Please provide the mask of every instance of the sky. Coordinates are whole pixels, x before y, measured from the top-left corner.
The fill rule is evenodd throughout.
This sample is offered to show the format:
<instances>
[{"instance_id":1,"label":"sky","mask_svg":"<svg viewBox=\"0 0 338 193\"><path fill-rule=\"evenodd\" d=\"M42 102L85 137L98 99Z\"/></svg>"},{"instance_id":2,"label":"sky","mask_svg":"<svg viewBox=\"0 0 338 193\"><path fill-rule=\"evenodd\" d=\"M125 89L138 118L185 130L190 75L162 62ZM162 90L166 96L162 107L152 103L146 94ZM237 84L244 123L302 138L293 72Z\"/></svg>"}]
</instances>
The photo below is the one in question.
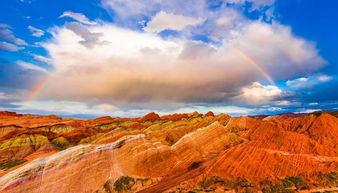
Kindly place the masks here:
<instances>
[{"instance_id":1,"label":"sky","mask_svg":"<svg viewBox=\"0 0 338 193\"><path fill-rule=\"evenodd\" d=\"M197 111L203 113L211 110L217 114L226 113L235 116L261 114L276 114L288 112L310 112L320 110L337 110L338 98L338 56L337 52L338 38L338 2L331 0L318 1L314 0L146 0L93 0L89 1L49 0L0 0L0 110L39 114L54 114L62 116L88 118L106 115L125 117L138 117L154 110L160 114L181 113Z\"/></svg>"}]
</instances>

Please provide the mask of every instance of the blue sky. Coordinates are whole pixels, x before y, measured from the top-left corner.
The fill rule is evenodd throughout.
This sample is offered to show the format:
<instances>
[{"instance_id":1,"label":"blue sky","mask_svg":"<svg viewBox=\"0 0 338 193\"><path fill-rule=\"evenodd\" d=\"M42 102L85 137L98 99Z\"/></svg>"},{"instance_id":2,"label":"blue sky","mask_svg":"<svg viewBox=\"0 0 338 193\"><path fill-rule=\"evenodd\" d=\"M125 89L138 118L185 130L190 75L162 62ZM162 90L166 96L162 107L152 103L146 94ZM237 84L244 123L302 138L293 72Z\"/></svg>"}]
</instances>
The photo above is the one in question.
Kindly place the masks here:
<instances>
[{"instance_id":1,"label":"blue sky","mask_svg":"<svg viewBox=\"0 0 338 193\"><path fill-rule=\"evenodd\" d=\"M338 100L337 83L338 61L337 54L338 36L338 24L337 2L326 0L320 2L313 0L225 0L221 1L193 0L182 1L146 0L142 1L130 0L95 0L86 2L80 1L24 0L2 0L0 16L0 109L27 113L50 114L79 117L92 117L106 115L129 117L140 116L150 111L154 111L164 114L168 113L197 111L204 112L211 110L217 113L228 113L232 115L263 114L276 114L286 112L310 112L316 110L336 110Z\"/></svg>"}]
</instances>

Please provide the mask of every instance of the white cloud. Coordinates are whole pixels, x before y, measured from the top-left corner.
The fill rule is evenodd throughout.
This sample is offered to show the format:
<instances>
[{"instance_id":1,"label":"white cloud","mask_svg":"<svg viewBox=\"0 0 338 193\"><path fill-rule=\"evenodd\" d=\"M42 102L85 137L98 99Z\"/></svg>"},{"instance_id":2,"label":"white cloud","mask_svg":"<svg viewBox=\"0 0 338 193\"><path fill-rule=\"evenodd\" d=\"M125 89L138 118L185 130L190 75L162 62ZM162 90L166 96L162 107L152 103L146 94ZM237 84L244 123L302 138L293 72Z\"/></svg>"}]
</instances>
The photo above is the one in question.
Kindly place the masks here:
<instances>
[{"instance_id":1,"label":"white cloud","mask_svg":"<svg viewBox=\"0 0 338 193\"><path fill-rule=\"evenodd\" d=\"M86 47L91 48L96 45L109 44L109 42L107 41L101 41L99 40L102 35L102 33L92 32L89 29L82 25L78 23L72 22L73 23L69 23L65 24L65 27L73 32L82 38L83 39L78 42L80 43Z\"/></svg>"},{"instance_id":2,"label":"white cloud","mask_svg":"<svg viewBox=\"0 0 338 193\"><path fill-rule=\"evenodd\" d=\"M84 14L80 13L73 12L69 11L65 11L60 17L61 18L65 17L69 17L84 24L91 25L93 25L98 24L96 22L92 21L89 20Z\"/></svg>"},{"instance_id":3,"label":"white cloud","mask_svg":"<svg viewBox=\"0 0 338 193\"><path fill-rule=\"evenodd\" d=\"M198 101L210 100L223 102L232 100L241 95L241 89L252 82L265 80L265 74L232 47L235 44L258 61L275 80L282 79L305 73L320 68L324 63L312 44L291 34L289 28L276 24L270 25L257 22L252 22L244 24L231 39L224 39L221 45L217 46L207 43L182 39L163 39L157 35L124 29L106 23L96 26L87 26L85 30L92 34L100 34L92 39L94 46L83 46L84 36L80 33L76 33L67 26L53 28L53 39L42 44L48 51L55 69L52 79L42 94L41 98L60 100L89 100L93 98L98 98L104 101L112 100L123 103L130 104L136 103L145 105L165 102L171 103L189 101ZM260 96L254 96L256 103L260 103L265 99L272 99L268 92ZM280 90L274 86L263 86L262 91L267 90L276 92ZM249 96L254 93L248 91L245 95ZM62 92L65 88L69 92Z\"/></svg>"},{"instance_id":4,"label":"white cloud","mask_svg":"<svg viewBox=\"0 0 338 193\"><path fill-rule=\"evenodd\" d=\"M208 111L212 111L216 114L224 113L234 115L245 115L254 112L254 109L247 108L235 106L193 106L171 109L173 110L161 110L150 108L141 108L125 109L121 109L113 105L109 104L90 105L86 103L73 101L64 101L42 100L31 100L33 101L14 102L11 104L21 106L16 109L16 111L31 112L38 111L43 114L52 114L56 112L62 115L67 115L82 114L98 116L106 116L108 115L116 117L140 117L145 115L150 112L155 112L161 115L171 114L176 113L191 113L197 111L200 113L207 113Z\"/></svg>"},{"instance_id":5,"label":"white cloud","mask_svg":"<svg viewBox=\"0 0 338 193\"><path fill-rule=\"evenodd\" d=\"M0 92L0 100L6 100L11 98L5 93L1 92Z\"/></svg>"},{"instance_id":6,"label":"white cloud","mask_svg":"<svg viewBox=\"0 0 338 193\"><path fill-rule=\"evenodd\" d=\"M303 77L292 80L288 80L286 83L286 85L292 88L297 89L307 88L311 88L316 85L322 83L330 81L333 79L331 76L325 75L319 75L315 76Z\"/></svg>"},{"instance_id":7,"label":"white cloud","mask_svg":"<svg viewBox=\"0 0 338 193\"><path fill-rule=\"evenodd\" d=\"M23 40L14 36L13 32L8 28L0 28L0 39L2 39L13 43L17 45L27 45L27 43ZM2 26L5 27L7 26ZM9 27L8 25L7 27Z\"/></svg>"},{"instance_id":8,"label":"white cloud","mask_svg":"<svg viewBox=\"0 0 338 193\"><path fill-rule=\"evenodd\" d=\"M25 48L17 46L14 44L13 44L6 42L0 42L0 49L3 50L15 52L21 50Z\"/></svg>"},{"instance_id":9,"label":"white cloud","mask_svg":"<svg viewBox=\"0 0 338 193\"><path fill-rule=\"evenodd\" d=\"M20 2L25 3L31 4L34 0L19 0Z\"/></svg>"},{"instance_id":10,"label":"white cloud","mask_svg":"<svg viewBox=\"0 0 338 193\"><path fill-rule=\"evenodd\" d=\"M273 104L272 102L272 105L279 106L298 106L302 104L298 101L294 100L276 100L276 102L275 100ZM291 96L295 93L293 93L289 91L284 91L283 90L282 97L287 96Z\"/></svg>"},{"instance_id":11,"label":"white cloud","mask_svg":"<svg viewBox=\"0 0 338 193\"><path fill-rule=\"evenodd\" d=\"M20 61L18 61L17 64L24 69L31 70L39 71L42 72L47 73L49 72L45 69L34 64L26 62Z\"/></svg>"},{"instance_id":12,"label":"white cloud","mask_svg":"<svg viewBox=\"0 0 338 193\"><path fill-rule=\"evenodd\" d=\"M220 19L219 17L216 21L216 24L223 27L227 27L232 24L232 18L228 17L222 17Z\"/></svg>"},{"instance_id":13,"label":"white cloud","mask_svg":"<svg viewBox=\"0 0 338 193\"><path fill-rule=\"evenodd\" d=\"M321 82L327 82L332 80L333 78L330 76L324 75L320 75L319 77L318 75L318 80Z\"/></svg>"},{"instance_id":14,"label":"white cloud","mask_svg":"<svg viewBox=\"0 0 338 193\"><path fill-rule=\"evenodd\" d=\"M30 25L29 24L28 28L32 34L32 36L36 37L40 37L44 35L45 32L42 30L34 27Z\"/></svg>"},{"instance_id":15,"label":"white cloud","mask_svg":"<svg viewBox=\"0 0 338 193\"><path fill-rule=\"evenodd\" d=\"M31 57L32 55L34 59L48 64L51 64L52 60L49 58L39 55L30 53Z\"/></svg>"},{"instance_id":16,"label":"white cloud","mask_svg":"<svg viewBox=\"0 0 338 193\"><path fill-rule=\"evenodd\" d=\"M286 83L286 85L294 88L300 88L307 87L307 83L309 79L304 77L303 77L296 79L292 80L288 80Z\"/></svg>"},{"instance_id":17,"label":"white cloud","mask_svg":"<svg viewBox=\"0 0 338 193\"><path fill-rule=\"evenodd\" d=\"M252 104L269 103L280 106L288 104L283 98L279 99L266 92L282 92L280 88L273 85L267 86L262 85L269 75L275 81L286 79L312 72L321 68L325 62L316 49L315 44L292 34L290 27L284 26L276 22L267 23L249 20L235 8L222 6L214 10L208 9L210 2L205 0L170 1L156 0L145 0L141 2L130 0L102 0L102 5L114 13L116 25L101 22L96 25L85 25L75 22L67 23L63 26L55 27L51 30L52 39L41 44L47 50L55 71L40 98L54 100L90 101L95 98L103 104L110 104L113 100L115 105L143 106L154 105L177 106L182 103L190 105L215 102L222 105L231 104L240 104L244 101ZM180 37L163 38L155 33L148 33L137 30L131 30L124 28L128 22L137 23L150 20L144 30L152 32L158 32L165 29L181 30ZM261 91L257 97L252 90L243 95L243 89L254 82L262 82L261 87L252 88ZM217 42L217 44L191 40L194 35L202 35ZM84 15L80 14L82 23L91 23ZM63 16L75 15L66 11ZM247 96L254 95L254 100L249 100ZM256 62L249 61L248 58L253 58ZM244 54L233 48L239 48Z\"/></svg>"},{"instance_id":18,"label":"white cloud","mask_svg":"<svg viewBox=\"0 0 338 193\"><path fill-rule=\"evenodd\" d=\"M319 103L317 102L312 102L307 105L314 106L319 105Z\"/></svg>"},{"instance_id":19,"label":"white cloud","mask_svg":"<svg viewBox=\"0 0 338 193\"><path fill-rule=\"evenodd\" d=\"M147 24L147 25L144 29L145 31L150 32L160 32L167 29L174 30L178 30L178 31L182 30L187 26L192 26L200 24L205 20L201 18L196 18L188 16L180 15L176 15L171 13L167 13L163 11L159 11Z\"/></svg>"},{"instance_id":20,"label":"white cloud","mask_svg":"<svg viewBox=\"0 0 338 193\"><path fill-rule=\"evenodd\" d=\"M276 0L227 0L227 2L232 3L243 5L244 4L247 2L252 3L252 7L251 8L252 10L256 10L261 8L265 6L270 6L274 5L274 4Z\"/></svg>"},{"instance_id":21,"label":"white cloud","mask_svg":"<svg viewBox=\"0 0 338 193\"><path fill-rule=\"evenodd\" d=\"M214 112L216 114L222 114L220 113L229 114L236 114L234 115L242 114L240 115L248 114L254 111L254 109L242 107L234 106L188 106L190 107L185 107L176 109L171 111L163 112L160 113L160 115L178 113L187 113L196 111L200 113L204 113L204 114L210 111Z\"/></svg>"},{"instance_id":22,"label":"white cloud","mask_svg":"<svg viewBox=\"0 0 338 193\"><path fill-rule=\"evenodd\" d=\"M16 109L19 111L40 111L48 113L51 113L56 112L60 114L76 114L77 111L80 114L98 114L98 115L106 113L105 111L97 109L93 109L91 108L86 104L81 102L69 101L36 101L32 101L14 102L13 105L19 105L20 107Z\"/></svg>"},{"instance_id":23,"label":"white cloud","mask_svg":"<svg viewBox=\"0 0 338 193\"><path fill-rule=\"evenodd\" d=\"M278 107L270 107L266 109L269 111L279 111L284 110L282 108Z\"/></svg>"},{"instance_id":24,"label":"white cloud","mask_svg":"<svg viewBox=\"0 0 338 193\"><path fill-rule=\"evenodd\" d=\"M123 22L128 22L128 19L133 18L141 19L138 21L141 21L144 16L149 17L161 10L168 13L172 13L182 15L187 15L191 16L204 14L208 6L207 0L187 0L183 1L179 0L169 0L171 1L163 0L144 0L140 1L130 0L100 0L103 7L109 11L112 11L114 15L123 20Z\"/></svg>"},{"instance_id":25,"label":"white cloud","mask_svg":"<svg viewBox=\"0 0 338 193\"><path fill-rule=\"evenodd\" d=\"M326 61L321 57L319 56L318 52L313 43L293 35L290 28L276 23L271 24L271 25L259 22L254 22L243 26L243 35L240 35L241 31L238 30L236 40L232 41L234 45L239 47L254 58L255 58L258 63L263 66L274 79L282 79L288 76L291 77L311 72L317 70L325 65Z\"/></svg>"},{"instance_id":26,"label":"white cloud","mask_svg":"<svg viewBox=\"0 0 338 193\"><path fill-rule=\"evenodd\" d=\"M141 1L125 0L102 0L102 4L106 9L113 10L115 13L117 15L124 18L129 16L132 15L137 15L149 12L150 11L154 8L154 4L156 4L160 1L156 0L145 0Z\"/></svg>"},{"instance_id":27,"label":"white cloud","mask_svg":"<svg viewBox=\"0 0 338 193\"><path fill-rule=\"evenodd\" d=\"M310 113L318 111L321 111L323 109L306 109L302 108L304 109L298 109L300 110L296 113Z\"/></svg>"},{"instance_id":28,"label":"white cloud","mask_svg":"<svg viewBox=\"0 0 338 193\"><path fill-rule=\"evenodd\" d=\"M244 98L248 103L253 104L268 104L273 100L277 98L281 97L281 96L283 92L279 87L271 85L267 85L265 86L258 82L253 82L252 85L242 88L242 94L240 97Z\"/></svg>"},{"instance_id":29,"label":"white cloud","mask_svg":"<svg viewBox=\"0 0 338 193\"><path fill-rule=\"evenodd\" d=\"M116 117L116 116L121 117L138 117L143 116L148 113L155 110L153 109L128 109L122 110L124 109L119 109L113 105L109 104L90 105L86 103L74 101L64 101L42 100L32 100L30 101L14 102L10 104L21 106L15 109L15 110L19 112L34 112L38 111L41 114L52 114L57 113L60 115L70 115L81 114L99 116L106 116L108 115ZM165 114L165 112L159 112L161 114Z\"/></svg>"},{"instance_id":30,"label":"white cloud","mask_svg":"<svg viewBox=\"0 0 338 193\"><path fill-rule=\"evenodd\" d=\"M10 28L10 26L8 24L0 23L0 28Z\"/></svg>"},{"instance_id":31,"label":"white cloud","mask_svg":"<svg viewBox=\"0 0 338 193\"><path fill-rule=\"evenodd\" d=\"M210 110L208 111L211 111L218 114L222 113L227 114L239 114L246 115L253 112L253 109L246 108L242 107L228 106L230 107L206 107Z\"/></svg>"},{"instance_id":32,"label":"white cloud","mask_svg":"<svg viewBox=\"0 0 338 193\"><path fill-rule=\"evenodd\" d=\"M276 103L275 104L279 106L288 106L292 104L292 102L285 100L279 100L281 101L276 101Z\"/></svg>"},{"instance_id":33,"label":"white cloud","mask_svg":"<svg viewBox=\"0 0 338 193\"><path fill-rule=\"evenodd\" d=\"M94 107L96 107L97 108L107 110L114 110L119 109L115 106L110 104L100 104Z\"/></svg>"}]
</instances>

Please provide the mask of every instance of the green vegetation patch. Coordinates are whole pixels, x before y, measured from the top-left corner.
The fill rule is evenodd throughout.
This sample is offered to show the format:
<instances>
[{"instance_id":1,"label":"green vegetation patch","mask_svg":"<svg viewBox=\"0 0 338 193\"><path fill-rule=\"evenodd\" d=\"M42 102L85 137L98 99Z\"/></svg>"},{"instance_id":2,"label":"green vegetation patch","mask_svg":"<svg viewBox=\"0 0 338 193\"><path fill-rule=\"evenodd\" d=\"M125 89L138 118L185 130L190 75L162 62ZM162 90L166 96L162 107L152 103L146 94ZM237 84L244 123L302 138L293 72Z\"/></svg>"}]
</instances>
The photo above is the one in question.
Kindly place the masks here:
<instances>
[{"instance_id":1,"label":"green vegetation patch","mask_svg":"<svg viewBox=\"0 0 338 193\"><path fill-rule=\"evenodd\" d=\"M241 187L252 187L255 185L253 184L248 180L246 179L241 179L243 180L239 180L238 183L237 181L235 185Z\"/></svg>"},{"instance_id":2,"label":"green vegetation patch","mask_svg":"<svg viewBox=\"0 0 338 193\"><path fill-rule=\"evenodd\" d=\"M128 128L137 123L138 122L130 121L126 121L122 122L118 125L121 127Z\"/></svg>"},{"instance_id":3,"label":"green vegetation patch","mask_svg":"<svg viewBox=\"0 0 338 193\"><path fill-rule=\"evenodd\" d=\"M131 190L131 189L135 184L135 179L131 177L127 176L123 176L121 177L117 180L115 181L114 186L114 190L120 192L127 191Z\"/></svg>"},{"instance_id":4,"label":"green vegetation patch","mask_svg":"<svg viewBox=\"0 0 338 193\"><path fill-rule=\"evenodd\" d=\"M65 133L70 132L76 129L76 128L71 126L65 125L53 125L55 126L51 126L50 129L51 132L60 133Z\"/></svg>"},{"instance_id":5,"label":"green vegetation patch","mask_svg":"<svg viewBox=\"0 0 338 193\"><path fill-rule=\"evenodd\" d=\"M338 172L334 171L326 174L322 174L327 181L329 185L333 185L338 186Z\"/></svg>"},{"instance_id":6,"label":"green vegetation patch","mask_svg":"<svg viewBox=\"0 0 338 193\"><path fill-rule=\"evenodd\" d=\"M202 189L203 187L203 192L213 192L216 188L214 187L212 186L217 185L215 186L219 185L225 187L225 190L228 190L235 189L236 192L245 192L247 193L252 192L256 192L255 189L255 185L248 180L247 179L243 179L236 182L226 179L224 179L218 176L213 176L211 177L206 179L198 183L200 184L198 184ZM198 192L197 189L195 189L191 191Z\"/></svg>"},{"instance_id":7,"label":"green vegetation patch","mask_svg":"<svg viewBox=\"0 0 338 193\"><path fill-rule=\"evenodd\" d=\"M219 183L224 183L225 181L224 179L218 176L213 176L211 177L206 179L200 182L199 181L199 186L205 189L206 188L207 188L216 183L221 182Z\"/></svg>"},{"instance_id":8,"label":"green vegetation patch","mask_svg":"<svg viewBox=\"0 0 338 193\"><path fill-rule=\"evenodd\" d=\"M143 187L150 179L148 178L138 178L137 177L136 182L140 182Z\"/></svg>"},{"instance_id":9,"label":"green vegetation patch","mask_svg":"<svg viewBox=\"0 0 338 193\"><path fill-rule=\"evenodd\" d=\"M106 130L111 129L115 129L119 127L127 128L131 127L138 122L132 121L118 121L116 122L115 122L99 125L95 127L95 129Z\"/></svg>"},{"instance_id":10,"label":"green vegetation patch","mask_svg":"<svg viewBox=\"0 0 338 193\"><path fill-rule=\"evenodd\" d=\"M301 176L296 176L298 177L289 177L285 179L293 183L297 189L306 189L308 186L308 184L306 180Z\"/></svg>"},{"instance_id":11,"label":"green vegetation patch","mask_svg":"<svg viewBox=\"0 0 338 193\"><path fill-rule=\"evenodd\" d=\"M56 138L52 140L52 143L57 147L61 149L65 149L71 146L70 142L65 138L62 136L57 138Z\"/></svg>"},{"instance_id":12,"label":"green vegetation patch","mask_svg":"<svg viewBox=\"0 0 338 193\"><path fill-rule=\"evenodd\" d=\"M292 193L296 191L291 188L296 187L298 190L303 189L301 190L306 189L308 188L308 184L306 180L301 176L298 176L294 177L288 177L279 181L280 182L275 183L263 188L262 191L264 193Z\"/></svg>"},{"instance_id":13,"label":"green vegetation patch","mask_svg":"<svg viewBox=\"0 0 338 193\"><path fill-rule=\"evenodd\" d=\"M112 181L108 180L104 183L103 188L106 193L112 193L113 192L111 184L111 182Z\"/></svg>"},{"instance_id":14,"label":"green vegetation patch","mask_svg":"<svg viewBox=\"0 0 338 193\"><path fill-rule=\"evenodd\" d=\"M237 135L234 133L229 133L227 139L228 137L228 141L230 145L230 146L234 146L239 144L242 143L242 139Z\"/></svg>"},{"instance_id":15,"label":"green vegetation patch","mask_svg":"<svg viewBox=\"0 0 338 193\"><path fill-rule=\"evenodd\" d=\"M103 124L96 127L98 129L106 130L110 129L114 129L114 128L118 127L119 123L117 122L112 122L114 123Z\"/></svg>"},{"instance_id":16,"label":"green vegetation patch","mask_svg":"<svg viewBox=\"0 0 338 193\"><path fill-rule=\"evenodd\" d=\"M145 133L149 133L153 131L158 130L162 128L162 124L160 123L156 123L158 124L154 124L150 126L143 130Z\"/></svg>"},{"instance_id":17,"label":"green vegetation patch","mask_svg":"<svg viewBox=\"0 0 338 193\"><path fill-rule=\"evenodd\" d=\"M6 141L0 145L0 151L5 150L11 148L27 146L35 145L33 146L40 145L41 145L49 142L47 137L46 136L38 135L34 135L36 136L21 137L14 139L10 139Z\"/></svg>"},{"instance_id":18,"label":"green vegetation patch","mask_svg":"<svg viewBox=\"0 0 338 193\"><path fill-rule=\"evenodd\" d=\"M11 168L21 164L27 161L28 160L22 159L18 160L9 161L4 163L2 163L0 164L0 168L3 170L7 170Z\"/></svg>"},{"instance_id":19,"label":"green vegetation patch","mask_svg":"<svg viewBox=\"0 0 338 193\"><path fill-rule=\"evenodd\" d=\"M277 183L269 187L263 188L262 191L264 193L292 193L296 191L289 189L288 189L281 183Z\"/></svg>"},{"instance_id":20,"label":"green vegetation patch","mask_svg":"<svg viewBox=\"0 0 338 193\"><path fill-rule=\"evenodd\" d=\"M86 144L91 143L98 139L99 138L105 134L102 133L98 133L98 134L87 137L80 140L79 144Z\"/></svg>"}]
</instances>

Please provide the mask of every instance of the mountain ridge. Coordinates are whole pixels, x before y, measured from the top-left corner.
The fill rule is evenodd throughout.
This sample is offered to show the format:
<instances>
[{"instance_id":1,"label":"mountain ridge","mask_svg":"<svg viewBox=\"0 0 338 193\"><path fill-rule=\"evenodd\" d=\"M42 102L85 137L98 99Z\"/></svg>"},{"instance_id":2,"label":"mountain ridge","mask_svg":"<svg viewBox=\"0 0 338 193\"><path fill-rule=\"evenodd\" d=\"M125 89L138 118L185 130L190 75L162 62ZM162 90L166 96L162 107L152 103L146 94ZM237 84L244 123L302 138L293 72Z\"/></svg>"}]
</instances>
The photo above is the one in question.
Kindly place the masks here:
<instances>
[{"instance_id":1,"label":"mountain ridge","mask_svg":"<svg viewBox=\"0 0 338 193\"><path fill-rule=\"evenodd\" d=\"M122 191L129 192L170 192L175 191L188 192L194 189L208 189L200 183L210 179L219 179L209 185L217 191L226 188L239 192L249 190L258 191L267 186L262 182L269 181L271 187L280 180L293 176L306 178L308 182L307 188L320 187L327 187L323 184L311 184L314 178L319 178L317 172L329 174L338 170L338 122L336 117L326 112L313 114L286 114L263 117L231 117L225 114L215 115L210 111L206 114L194 113L177 114L160 116L153 112L139 118L115 118L107 116L93 119L76 119L51 116L26 115L6 112L0 114L0 153L1 163L8 168L0 169L0 192L42 192L56 192L120 192L116 186L120 179L129 179L132 186ZM244 180L250 182L250 186L229 185L224 182L237 184ZM81 181L86 181L86 185L81 185ZM299 189L294 184L295 192Z\"/></svg>"}]
</instances>

